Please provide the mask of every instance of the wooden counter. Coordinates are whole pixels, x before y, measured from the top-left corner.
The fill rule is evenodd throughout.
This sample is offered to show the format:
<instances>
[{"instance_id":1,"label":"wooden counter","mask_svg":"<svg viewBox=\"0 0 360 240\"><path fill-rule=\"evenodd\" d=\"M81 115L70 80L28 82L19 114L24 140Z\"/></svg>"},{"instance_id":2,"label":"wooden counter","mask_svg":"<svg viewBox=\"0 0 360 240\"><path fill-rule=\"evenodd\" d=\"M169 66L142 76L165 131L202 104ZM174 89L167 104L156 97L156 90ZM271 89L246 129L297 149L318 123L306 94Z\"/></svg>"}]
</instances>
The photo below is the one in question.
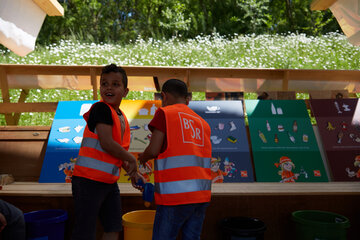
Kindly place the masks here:
<instances>
[{"instance_id":1,"label":"wooden counter","mask_svg":"<svg viewBox=\"0 0 360 240\"><path fill-rule=\"evenodd\" d=\"M263 196L268 195L272 196L277 195L289 195L293 196L298 195L360 195L360 182L335 182L313 183L291 183L287 184L281 183L273 183L256 182L252 183L218 183L212 185L212 196L229 196L238 195L251 196L255 195ZM0 196L35 196L58 197L67 197L71 196L71 184L67 183L48 183L26 182L14 182L14 183L2 186L2 190L0 190ZM132 187L130 183L118 183L120 191L123 196L141 196L140 192Z\"/></svg>"}]
</instances>

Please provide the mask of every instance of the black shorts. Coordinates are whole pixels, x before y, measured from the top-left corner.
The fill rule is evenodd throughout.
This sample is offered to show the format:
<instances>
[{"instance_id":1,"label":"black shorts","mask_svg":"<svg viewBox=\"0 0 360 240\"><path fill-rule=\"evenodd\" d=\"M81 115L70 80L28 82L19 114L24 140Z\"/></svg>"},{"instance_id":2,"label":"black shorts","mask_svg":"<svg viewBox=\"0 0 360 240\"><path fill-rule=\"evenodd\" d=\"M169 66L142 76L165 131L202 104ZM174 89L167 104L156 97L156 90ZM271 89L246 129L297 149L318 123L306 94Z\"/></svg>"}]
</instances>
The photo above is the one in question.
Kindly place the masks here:
<instances>
[{"instance_id":1,"label":"black shorts","mask_svg":"<svg viewBox=\"0 0 360 240\"><path fill-rule=\"evenodd\" d=\"M73 176L72 181L72 191L74 202L75 221L72 238L78 240L82 239L91 240L96 238L96 227L97 217L98 217L104 229L104 232L118 232L122 230L122 220L121 201L119 189L117 183L111 184L104 183L80 177Z\"/></svg>"}]
</instances>

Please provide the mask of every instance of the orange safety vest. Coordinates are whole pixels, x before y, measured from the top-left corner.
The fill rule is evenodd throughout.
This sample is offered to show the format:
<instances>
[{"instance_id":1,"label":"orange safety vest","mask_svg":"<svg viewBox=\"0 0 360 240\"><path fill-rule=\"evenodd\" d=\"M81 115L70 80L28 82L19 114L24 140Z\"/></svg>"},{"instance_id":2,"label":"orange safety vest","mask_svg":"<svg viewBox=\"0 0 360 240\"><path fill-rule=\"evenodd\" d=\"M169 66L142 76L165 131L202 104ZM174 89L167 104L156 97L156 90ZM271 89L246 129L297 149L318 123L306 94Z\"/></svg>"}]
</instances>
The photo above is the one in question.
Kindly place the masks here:
<instances>
[{"instance_id":1,"label":"orange safety vest","mask_svg":"<svg viewBox=\"0 0 360 240\"><path fill-rule=\"evenodd\" d=\"M161 108L165 114L167 133L167 148L164 152L159 154L156 160L154 161L155 197L156 204L161 205L176 205L196 203L209 202L211 198L211 144L210 139L211 131L208 123L187 106L183 104L176 104Z\"/></svg>"},{"instance_id":2,"label":"orange safety vest","mask_svg":"<svg viewBox=\"0 0 360 240\"><path fill-rule=\"evenodd\" d=\"M73 175L82 177L97 181L111 184L117 182L120 176L121 167L123 162L119 159L114 157L103 150L100 144L97 134L90 131L87 124L83 134L83 138L78 157L75 165ZM125 129L123 139L121 135L121 127L119 117L114 109L106 103L111 110L113 123L112 130L112 138L124 148L128 150L130 142L130 128L127 119L123 112L122 112L125 122ZM91 110L84 114L84 119L87 120Z\"/></svg>"}]
</instances>

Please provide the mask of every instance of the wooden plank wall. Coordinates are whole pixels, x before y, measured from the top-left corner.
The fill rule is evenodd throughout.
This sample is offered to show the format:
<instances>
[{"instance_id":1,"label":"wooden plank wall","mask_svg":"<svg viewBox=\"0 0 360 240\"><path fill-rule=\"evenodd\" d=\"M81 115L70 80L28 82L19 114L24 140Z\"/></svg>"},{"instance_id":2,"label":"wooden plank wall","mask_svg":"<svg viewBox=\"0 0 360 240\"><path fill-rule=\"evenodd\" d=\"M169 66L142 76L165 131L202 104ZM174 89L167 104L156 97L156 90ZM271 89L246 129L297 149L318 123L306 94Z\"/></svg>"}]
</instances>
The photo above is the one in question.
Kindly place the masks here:
<instances>
[{"instance_id":1,"label":"wooden plank wall","mask_svg":"<svg viewBox=\"0 0 360 240\"><path fill-rule=\"evenodd\" d=\"M38 181L40 175L42 164L45 154L50 127L15 127L7 126L9 127L0 126L0 151L1 161L0 174L12 174L16 181Z\"/></svg>"},{"instance_id":2,"label":"wooden plank wall","mask_svg":"<svg viewBox=\"0 0 360 240\"><path fill-rule=\"evenodd\" d=\"M211 203L207 211L201 239L206 240L215 240L222 239L221 230L219 223L224 218L236 216L254 217L259 219L264 222L267 228L265 235L265 239L270 240L284 240L295 239L294 230L295 223L291 219L291 213L298 210L317 210L328 211L340 214L350 219L351 226L348 230L348 240L358 240L358 230L360 226L360 209L357 207L360 200L359 195L293 195L245 195L240 194L229 196L213 196ZM63 209L67 211L69 215L69 219L66 223L66 239L70 239L72 229L74 213L72 197L26 197L2 196L3 199L12 203L17 206L25 212L47 209ZM140 196L122 196L122 203L123 213L142 209L146 209ZM101 239L102 228L100 224L97 225L97 239ZM156 209L152 205L150 209Z\"/></svg>"}]
</instances>

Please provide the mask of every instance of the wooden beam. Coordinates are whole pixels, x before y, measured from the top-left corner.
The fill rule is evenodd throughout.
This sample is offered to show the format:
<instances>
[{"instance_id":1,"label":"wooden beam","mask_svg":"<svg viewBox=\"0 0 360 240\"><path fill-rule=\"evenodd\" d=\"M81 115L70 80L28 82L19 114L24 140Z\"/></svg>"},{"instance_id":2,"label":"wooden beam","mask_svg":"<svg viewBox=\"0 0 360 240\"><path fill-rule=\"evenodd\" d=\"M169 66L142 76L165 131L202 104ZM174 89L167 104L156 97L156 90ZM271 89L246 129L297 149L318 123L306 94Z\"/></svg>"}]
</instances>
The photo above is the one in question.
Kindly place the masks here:
<instances>
[{"instance_id":1,"label":"wooden beam","mask_svg":"<svg viewBox=\"0 0 360 240\"><path fill-rule=\"evenodd\" d=\"M287 91L288 90L289 80L289 71L284 71L284 74L282 82L282 89L283 91Z\"/></svg>"},{"instance_id":2,"label":"wooden beam","mask_svg":"<svg viewBox=\"0 0 360 240\"><path fill-rule=\"evenodd\" d=\"M96 69L92 68L90 68L90 71L91 83L93 87L93 100L98 100L98 96L97 89L98 91L97 76Z\"/></svg>"},{"instance_id":3,"label":"wooden beam","mask_svg":"<svg viewBox=\"0 0 360 240\"><path fill-rule=\"evenodd\" d=\"M47 15L52 16L64 16L64 9L61 5L57 0L33 0Z\"/></svg>"},{"instance_id":4,"label":"wooden beam","mask_svg":"<svg viewBox=\"0 0 360 240\"><path fill-rule=\"evenodd\" d=\"M97 72L101 73L101 66L74 66L52 65L33 65L23 64L25 65L17 64L1 64L2 67L5 67L7 74L20 75L72 75L89 76L89 68L98 68Z\"/></svg>"},{"instance_id":5,"label":"wooden beam","mask_svg":"<svg viewBox=\"0 0 360 240\"><path fill-rule=\"evenodd\" d=\"M186 74L184 78L184 80L189 90L190 88L190 70L188 70L187 69Z\"/></svg>"},{"instance_id":6,"label":"wooden beam","mask_svg":"<svg viewBox=\"0 0 360 240\"><path fill-rule=\"evenodd\" d=\"M15 141L34 140L47 140L48 138L49 132L45 131L31 132L33 131L2 131L0 135L0 141L5 141L5 140L9 141L10 140Z\"/></svg>"},{"instance_id":7,"label":"wooden beam","mask_svg":"<svg viewBox=\"0 0 360 240\"><path fill-rule=\"evenodd\" d=\"M325 70L295 69L286 69L289 73L289 80L296 80L307 81L305 80L314 81L324 81L328 82L332 81L347 82L353 81L354 82L358 82L360 78L360 71L358 70Z\"/></svg>"},{"instance_id":8,"label":"wooden beam","mask_svg":"<svg viewBox=\"0 0 360 240\"><path fill-rule=\"evenodd\" d=\"M7 102L6 103L10 102L9 88L7 78L7 74L5 68L0 66L0 83L2 96L3 102Z\"/></svg>"},{"instance_id":9,"label":"wooden beam","mask_svg":"<svg viewBox=\"0 0 360 240\"><path fill-rule=\"evenodd\" d=\"M337 1L338 0L313 0L310 6L311 10L324 10L328 9L331 5Z\"/></svg>"},{"instance_id":10,"label":"wooden beam","mask_svg":"<svg viewBox=\"0 0 360 240\"><path fill-rule=\"evenodd\" d=\"M57 107L58 102L42 102L40 103L0 103L0 113L4 114L13 113L32 112L55 112Z\"/></svg>"},{"instance_id":11,"label":"wooden beam","mask_svg":"<svg viewBox=\"0 0 360 240\"><path fill-rule=\"evenodd\" d=\"M19 103L24 103L28 95L29 91L30 90L24 89L22 89L18 102ZM18 125L19 119L20 119L21 113L14 113L13 116L14 121L15 125Z\"/></svg>"},{"instance_id":12,"label":"wooden beam","mask_svg":"<svg viewBox=\"0 0 360 240\"><path fill-rule=\"evenodd\" d=\"M10 103L10 99L9 88L7 78L6 68L0 66L0 82L2 97L4 103ZM9 125L16 125L12 114L10 113L6 114L5 115L5 120L8 126Z\"/></svg>"},{"instance_id":13,"label":"wooden beam","mask_svg":"<svg viewBox=\"0 0 360 240\"><path fill-rule=\"evenodd\" d=\"M358 81L360 78L360 70L338 70L294 69L255 69L233 68L196 68L174 67L139 66L123 66L128 76L187 76L189 70L189 80L191 81L194 76L198 76L224 78L248 78L261 79L276 80L283 79L284 71L289 71L289 81L294 80L310 80L314 81L318 80L323 81ZM90 68L94 69L96 75L100 75L101 73L102 66L73 66L51 65L33 65L11 64L0 64L5 70L7 75L64 75L89 76Z\"/></svg>"},{"instance_id":14,"label":"wooden beam","mask_svg":"<svg viewBox=\"0 0 360 240\"><path fill-rule=\"evenodd\" d=\"M50 131L51 127L52 126L0 126L0 131Z\"/></svg>"}]
</instances>

